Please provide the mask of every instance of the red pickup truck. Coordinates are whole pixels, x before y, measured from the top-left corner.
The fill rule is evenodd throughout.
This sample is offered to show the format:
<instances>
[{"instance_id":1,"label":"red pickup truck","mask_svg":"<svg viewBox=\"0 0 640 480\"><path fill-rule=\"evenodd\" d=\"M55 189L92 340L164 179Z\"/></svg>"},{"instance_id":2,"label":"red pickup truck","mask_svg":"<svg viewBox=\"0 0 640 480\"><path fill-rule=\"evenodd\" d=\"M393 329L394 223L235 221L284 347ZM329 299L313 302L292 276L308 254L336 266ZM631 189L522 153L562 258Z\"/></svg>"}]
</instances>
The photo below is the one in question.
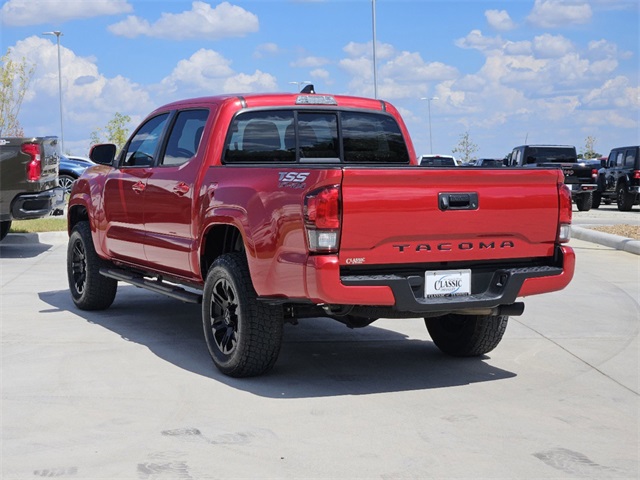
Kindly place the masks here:
<instances>
[{"instance_id":1,"label":"red pickup truck","mask_svg":"<svg viewBox=\"0 0 640 480\"><path fill-rule=\"evenodd\" d=\"M331 317L351 327L364 327L379 318L424 318L431 338L442 351L457 356L478 356L495 348L503 336L509 315L520 315L525 307L518 297L560 290L572 280L575 261L574 251L568 246L571 218L571 194L559 169L478 171L456 168L420 168L407 129L397 110L387 101L310 93L293 94L258 94L217 96L180 101L158 108L144 120L118 155L114 145L96 145L89 156L99 165L88 170L73 186L68 211L69 242L67 267L71 296L79 309L106 309L114 302L118 280L191 302L201 303L204 334L214 364L225 374L238 377L262 374L272 368L280 352L283 324L300 318Z\"/></svg>"}]
</instances>

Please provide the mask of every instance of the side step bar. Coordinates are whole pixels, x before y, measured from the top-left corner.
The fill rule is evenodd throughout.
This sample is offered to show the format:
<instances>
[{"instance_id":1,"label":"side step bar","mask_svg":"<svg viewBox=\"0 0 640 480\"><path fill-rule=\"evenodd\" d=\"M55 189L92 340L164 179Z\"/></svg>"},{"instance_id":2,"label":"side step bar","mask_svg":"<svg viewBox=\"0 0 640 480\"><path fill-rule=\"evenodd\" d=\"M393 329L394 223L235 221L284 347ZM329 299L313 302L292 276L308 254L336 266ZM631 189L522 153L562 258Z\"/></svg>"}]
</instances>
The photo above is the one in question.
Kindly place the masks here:
<instances>
[{"instance_id":1,"label":"side step bar","mask_svg":"<svg viewBox=\"0 0 640 480\"><path fill-rule=\"evenodd\" d=\"M135 274L125 270L113 268L100 268L101 275L131 284L137 287L142 288L180 300L187 303L202 304L202 294L191 292L172 284L162 281L161 279L153 280L146 278L139 274Z\"/></svg>"}]
</instances>

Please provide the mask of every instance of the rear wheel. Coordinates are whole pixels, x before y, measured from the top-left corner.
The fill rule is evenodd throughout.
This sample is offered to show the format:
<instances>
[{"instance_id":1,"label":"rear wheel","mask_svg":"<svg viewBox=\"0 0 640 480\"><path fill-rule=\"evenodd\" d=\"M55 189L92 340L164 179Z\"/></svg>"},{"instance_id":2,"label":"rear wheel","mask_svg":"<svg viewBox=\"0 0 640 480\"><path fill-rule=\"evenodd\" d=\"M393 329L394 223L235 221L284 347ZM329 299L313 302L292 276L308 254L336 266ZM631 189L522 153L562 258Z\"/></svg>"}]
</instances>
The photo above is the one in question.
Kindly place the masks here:
<instances>
[{"instance_id":1,"label":"rear wheel","mask_svg":"<svg viewBox=\"0 0 640 480\"><path fill-rule=\"evenodd\" d=\"M259 301L252 284L246 259L244 253L224 254L216 259L209 270L204 288L202 318L205 339L213 362L222 373L234 377L246 377L260 375L270 370L277 360L282 342L283 316L282 308Z\"/></svg>"},{"instance_id":2,"label":"rear wheel","mask_svg":"<svg viewBox=\"0 0 640 480\"><path fill-rule=\"evenodd\" d=\"M634 205L635 199L635 193L628 193L627 190L626 184L620 183L617 189L617 207L619 211L630 211Z\"/></svg>"},{"instance_id":3,"label":"rear wheel","mask_svg":"<svg viewBox=\"0 0 640 480\"><path fill-rule=\"evenodd\" d=\"M602 197L600 192L594 192L592 195L592 208L594 209L598 209L601 204L602 200Z\"/></svg>"},{"instance_id":4,"label":"rear wheel","mask_svg":"<svg viewBox=\"0 0 640 480\"><path fill-rule=\"evenodd\" d=\"M425 322L429 333L433 341L440 350L450 355L464 357L483 355L493 350L500 342L506 329L508 321L508 316L483 315L460 315L450 314L441 317L431 318L426 318Z\"/></svg>"},{"instance_id":5,"label":"rear wheel","mask_svg":"<svg viewBox=\"0 0 640 480\"><path fill-rule=\"evenodd\" d=\"M101 259L97 254L94 247L89 223L85 221L77 223L70 235L67 252L67 270L69 287L73 301L77 307L83 310L102 310L108 308L114 301L117 289L117 280L106 277L99 273L100 267L109 266L107 262Z\"/></svg>"},{"instance_id":6,"label":"rear wheel","mask_svg":"<svg viewBox=\"0 0 640 480\"><path fill-rule=\"evenodd\" d=\"M585 193L576 196L575 201L576 206L579 211L589 211L592 206L592 193Z\"/></svg>"},{"instance_id":7,"label":"rear wheel","mask_svg":"<svg viewBox=\"0 0 640 480\"><path fill-rule=\"evenodd\" d=\"M12 224L11 220L7 221L4 221L0 222L0 241L4 239L8 234Z\"/></svg>"}]
</instances>

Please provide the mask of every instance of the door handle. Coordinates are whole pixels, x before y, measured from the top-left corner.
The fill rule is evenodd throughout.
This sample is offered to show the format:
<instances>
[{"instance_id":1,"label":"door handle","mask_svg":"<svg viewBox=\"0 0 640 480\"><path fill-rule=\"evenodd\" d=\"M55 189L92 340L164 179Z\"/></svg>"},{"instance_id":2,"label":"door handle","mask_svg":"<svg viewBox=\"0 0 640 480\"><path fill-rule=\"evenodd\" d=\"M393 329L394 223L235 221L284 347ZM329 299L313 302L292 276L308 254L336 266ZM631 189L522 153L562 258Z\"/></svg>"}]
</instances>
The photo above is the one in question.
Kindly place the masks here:
<instances>
[{"instance_id":1,"label":"door handle","mask_svg":"<svg viewBox=\"0 0 640 480\"><path fill-rule=\"evenodd\" d=\"M460 193L439 193L439 209L443 211L452 210L478 210L478 194L475 192L464 192Z\"/></svg>"},{"instance_id":2,"label":"door handle","mask_svg":"<svg viewBox=\"0 0 640 480\"><path fill-rule=\"evenodd\" d=\"M145 189L145 184L141 181L139 181L132 185L132 189L137 193L142 193Z\"/></svg>"},{"instance_id":3,"label":"door handle","mask_svg":"<svg viewBox=\"0 0 640 480\"><path fill-rule=\"evenodd\" d=\"M173 192L179 196L183 196L187 194L189 192L190 188L186 183L182 182L179 183L172 188Z\"/></svg>"}]
</instances>

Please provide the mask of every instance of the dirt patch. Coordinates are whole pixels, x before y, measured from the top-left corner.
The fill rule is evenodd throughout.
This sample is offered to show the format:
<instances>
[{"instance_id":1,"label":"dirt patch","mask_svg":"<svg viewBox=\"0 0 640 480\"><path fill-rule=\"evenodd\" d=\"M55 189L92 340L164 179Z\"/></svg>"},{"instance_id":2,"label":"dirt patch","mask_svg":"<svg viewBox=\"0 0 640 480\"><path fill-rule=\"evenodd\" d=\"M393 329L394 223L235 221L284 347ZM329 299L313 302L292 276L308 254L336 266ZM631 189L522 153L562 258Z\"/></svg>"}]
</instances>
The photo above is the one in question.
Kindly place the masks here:
<instances>
[{"instance_id":1,"label":"dirt patch","mask_svg":"<svg viewBox=\"0 0 640 480\"><path fill-rule=\"evenodd\" d=\"M610 234L618 235L623 237L630 238L636 240L640 240L640 226L636 225L624 224L619 225L599 226L591 226L587 228L591 228L590 229Z\"/></svg>"}]
</instances>

